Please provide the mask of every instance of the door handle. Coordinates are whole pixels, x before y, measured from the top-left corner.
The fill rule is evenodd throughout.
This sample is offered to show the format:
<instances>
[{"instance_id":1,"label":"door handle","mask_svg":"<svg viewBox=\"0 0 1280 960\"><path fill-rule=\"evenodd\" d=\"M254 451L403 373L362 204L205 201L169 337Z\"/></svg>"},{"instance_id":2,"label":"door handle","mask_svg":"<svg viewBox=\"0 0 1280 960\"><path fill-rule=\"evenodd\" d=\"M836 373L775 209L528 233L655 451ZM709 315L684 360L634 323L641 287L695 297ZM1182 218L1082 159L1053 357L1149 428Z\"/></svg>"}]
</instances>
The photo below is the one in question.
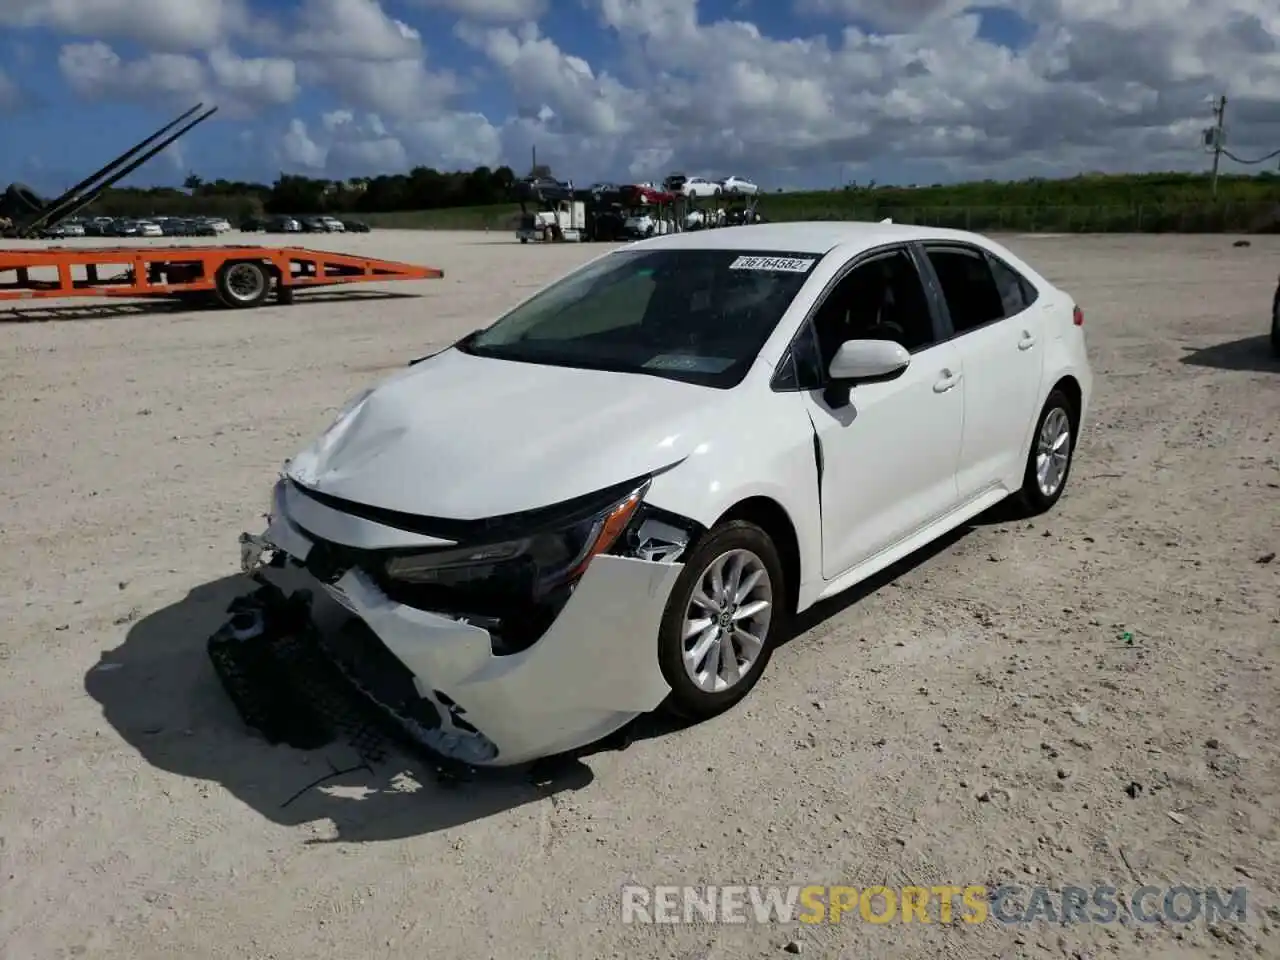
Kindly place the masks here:
<instances>
[{"instance_id":1,"label":"door handle","mask_svg":"<svg viewBox=\"0 0 1280 960\"><path fill-rule=\"evenodd\" d=\"M1036 340L1034 336L1028 331L1023 331L1022 339L1018 343L1018 349L1022 351L1028 350L1035 344Z\"/></svg>"},{"instance_id":2,"label":"door handle","mask_svg":"<svg viewBox=\"0 0 1280 960\"><path fill-rule=\"evenodd\" d=\"M960 382L961 376L958 372L954 374L949 370L944 370L942 378L935 382L932 390L939 395L952 389Z\"/></svg>"}]
</instances>

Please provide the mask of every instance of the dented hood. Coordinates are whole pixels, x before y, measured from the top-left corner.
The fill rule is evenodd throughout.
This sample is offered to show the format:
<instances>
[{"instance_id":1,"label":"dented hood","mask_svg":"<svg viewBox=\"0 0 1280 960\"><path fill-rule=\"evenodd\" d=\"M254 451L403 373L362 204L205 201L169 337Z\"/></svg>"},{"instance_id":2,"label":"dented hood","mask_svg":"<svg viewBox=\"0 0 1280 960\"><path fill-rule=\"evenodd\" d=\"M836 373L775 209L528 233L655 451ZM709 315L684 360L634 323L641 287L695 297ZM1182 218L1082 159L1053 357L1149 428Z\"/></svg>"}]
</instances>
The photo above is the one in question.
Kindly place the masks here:
<instances>
[{"instance_id":1,"label":"dented hood","mask_svg":"<svg viewBox=\"0 0 1280 960\"><path fill-rule=\"evenodd\" d=\"M539 508L580 496L676 463L687 456L701 440L700 426L726 398L726 392L651 376L575 369L474 357L452 348L417 364L376 388L288 465L288 475L303 486L350 501L423 516L456 519L479 519Z\"/></svg>"}]
</instances>

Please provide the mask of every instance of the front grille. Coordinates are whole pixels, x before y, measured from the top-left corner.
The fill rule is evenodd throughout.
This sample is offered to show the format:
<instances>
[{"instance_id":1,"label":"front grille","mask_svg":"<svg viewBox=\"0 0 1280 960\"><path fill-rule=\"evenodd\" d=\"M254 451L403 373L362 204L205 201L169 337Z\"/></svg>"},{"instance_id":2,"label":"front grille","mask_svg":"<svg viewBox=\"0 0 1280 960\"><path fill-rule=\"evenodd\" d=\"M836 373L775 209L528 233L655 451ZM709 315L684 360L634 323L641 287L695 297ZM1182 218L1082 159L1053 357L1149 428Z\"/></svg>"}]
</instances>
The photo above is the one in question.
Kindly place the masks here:
<instances>
[{"instance_id":1,"label":"front grille","mask_svg":"<svg viewBox=\"0 0 1280 960\"><path fill-rule=\"evenodd\" d=\"M412 715L421 699L415 686L413 673L397 658L362 620L352 617L337 631L321 631L318 641L328 655L375 700L385 707L407 715ZM438 716L434 725L439 726Z\"/></svg>"}]
</instances>

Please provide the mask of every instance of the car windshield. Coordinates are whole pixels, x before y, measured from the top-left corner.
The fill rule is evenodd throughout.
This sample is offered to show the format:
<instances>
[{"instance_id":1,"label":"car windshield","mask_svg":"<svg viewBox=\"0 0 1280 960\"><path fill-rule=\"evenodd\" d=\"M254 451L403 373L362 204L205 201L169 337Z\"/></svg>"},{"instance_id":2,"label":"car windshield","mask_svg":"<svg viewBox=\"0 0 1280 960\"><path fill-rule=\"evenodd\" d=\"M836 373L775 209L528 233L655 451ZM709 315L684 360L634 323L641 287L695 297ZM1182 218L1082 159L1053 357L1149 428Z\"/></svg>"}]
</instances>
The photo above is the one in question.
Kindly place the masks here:
<instances>
[{"instance_id":1,"label":"car windshield","mask_svg":"<svg viewBox=\"0 0 1280 960\"><path fill-rule=\"evenodd\" d=\"M459 341L458 349L473 355L513 361L652 375L724 389L738 384L821 257L815 254L730 250L662 249L622 250L598 259L561 279L490 326Z\"/></svg>"}]
</instances>

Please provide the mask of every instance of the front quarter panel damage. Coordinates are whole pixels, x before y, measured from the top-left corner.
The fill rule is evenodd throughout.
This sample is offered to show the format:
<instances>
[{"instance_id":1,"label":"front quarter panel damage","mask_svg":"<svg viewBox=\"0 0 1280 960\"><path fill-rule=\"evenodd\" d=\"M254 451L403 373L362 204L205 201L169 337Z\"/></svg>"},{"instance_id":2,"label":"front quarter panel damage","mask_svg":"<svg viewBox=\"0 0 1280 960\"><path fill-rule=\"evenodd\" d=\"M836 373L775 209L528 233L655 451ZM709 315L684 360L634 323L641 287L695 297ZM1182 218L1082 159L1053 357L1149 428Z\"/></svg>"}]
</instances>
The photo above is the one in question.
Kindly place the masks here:
<instances>
[{"instance_id":1,"label":"front quarter panel damage","mask_svg":"<svg viewBox=\"0 0 1280 960\"><path fill-rule=\"evenodd\" d=\"M309 591L329 596L366 625L413 676L413 687L441 716L440 729L410 728L410 733L431 749L476 766L518 764L589 745L660 705L670 692L657 661L657 637L665 606L683 566L677 560L692 534L678 519L651 515L640 519L632 545L621 552L638 555L599 555L592 561L556 620L535 644L516 653L495 654L489 631L455 617L414 608L391 600L359 568L351 568L335 582L321 584L295 563L289 568ZM264 536L242 538L247 571L267 578L260 556L267 551L300 560L311 550L310 538L284 515L275 515ZM468 726L497 748L497 756L487 756L468 729L453 722L461 712Z\"/></svg>"}]
</instances>

